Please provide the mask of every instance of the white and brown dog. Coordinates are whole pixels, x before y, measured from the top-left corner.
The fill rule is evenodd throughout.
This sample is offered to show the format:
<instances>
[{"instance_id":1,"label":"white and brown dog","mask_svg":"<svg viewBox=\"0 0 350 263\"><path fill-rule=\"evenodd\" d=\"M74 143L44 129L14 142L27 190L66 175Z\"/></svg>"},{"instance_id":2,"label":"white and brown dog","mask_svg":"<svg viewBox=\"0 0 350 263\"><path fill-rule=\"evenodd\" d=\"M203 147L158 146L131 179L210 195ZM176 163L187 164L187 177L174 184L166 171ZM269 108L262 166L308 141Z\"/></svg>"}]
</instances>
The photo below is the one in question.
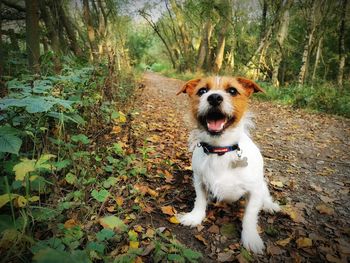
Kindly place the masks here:
<instances>
[{"instance_id":1,"label":"white and brown dog","mask_svg":"<svg viewBox=\"0 0 350 263\"><path fill-rule=\"evenodd\" d=\"M197 128L191 133L190 142L193 146L192 166L194 175L193 179L196 196L193 211L178 216L179 221L184 225L193 227L201 223L205 217L209 193L219 200L232 202L237 200L247 193L249 197L243 218L242 241L244 247L255 253L262 253L264 244L258 233L257 227L258 215L261 209L271 212L279 211L279 205L273 202L266 183L264 179L263 158L258 148L250 138L247 129L250 121L247 112L249 97L255 92L263 91L257 84L250 80L238 77L211 77L207 78L191 80L186 83L178 93L187 93L190 98L193 115L197 123Z\"/></svg>"}]
</instances>

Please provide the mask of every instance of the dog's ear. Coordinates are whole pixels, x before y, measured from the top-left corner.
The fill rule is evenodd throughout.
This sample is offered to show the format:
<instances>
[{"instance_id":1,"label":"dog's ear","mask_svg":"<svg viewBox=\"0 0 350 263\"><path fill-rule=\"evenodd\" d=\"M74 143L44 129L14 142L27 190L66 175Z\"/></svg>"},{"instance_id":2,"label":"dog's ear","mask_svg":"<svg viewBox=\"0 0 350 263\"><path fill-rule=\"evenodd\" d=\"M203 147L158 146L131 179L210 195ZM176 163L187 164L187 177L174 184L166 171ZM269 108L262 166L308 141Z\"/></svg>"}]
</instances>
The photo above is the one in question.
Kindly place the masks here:
<instances>
[{"instance_id":1,"label":"dog's ear","mask_svg":"<svg viewBox=\"0 0 350 263\"><path fill-rule=\"evenodd\" d=\"M202 79L195 79L191 80L185 83L179 91L178 91L176 95L179 95L181 93L188 93L190 95L193 91L194 89L200 81Z\"/></svg>"},{"instance_id":2,"label":"dog's ear","mask_svg":"<svg viewBox=\"0 0 350 263\"><path fill-rule=\"evenodd\" d=\"M252 93L261 92L265 93L265 92L258 84L251 80L245 78L239 77L236 78L236 79L244 88L248 90L249 94L249 97Z\"/></svg>"}]
</instances>

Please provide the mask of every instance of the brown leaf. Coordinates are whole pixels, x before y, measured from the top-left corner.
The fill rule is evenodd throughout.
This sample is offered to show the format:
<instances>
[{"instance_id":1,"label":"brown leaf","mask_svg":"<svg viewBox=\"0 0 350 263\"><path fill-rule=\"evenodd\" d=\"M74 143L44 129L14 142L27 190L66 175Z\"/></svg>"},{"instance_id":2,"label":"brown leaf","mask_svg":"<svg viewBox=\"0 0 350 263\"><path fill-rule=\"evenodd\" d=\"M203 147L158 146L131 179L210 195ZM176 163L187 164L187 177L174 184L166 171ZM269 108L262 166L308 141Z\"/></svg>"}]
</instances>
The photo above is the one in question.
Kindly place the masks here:
<instances>
[{"instance_id":1,"label":"brown leaf","mask_svg":"<svg viewBox=\"0 0 350 263\"><path fill-rule=\"evenodd\" d=\"M175 209L171 206L165 206L161 207L161 209L164 214L172 216L177 213Z\"/></svg>"},{"instance_id":2,"label":"brown leaf","mask_svg":"<svg viewBox=\"0 0 350 263\"><path fill-rule=\"evenodd\" d=\"M218 256L217 261L220 262L232 262L234 259L234 253L233 251L230 251L226 252L218 253Z\"/></svg>"},{"instance_id":3,"label":"brown leaf","mask_svg":"<svg viewBox=\"0 0 350 263\"><path fill-rule=\"evenodd\" d=\"M148 255L154 250L155 246L153 242L151 242L143 251L141 255L142 256L146 256Z\"/></svg>"},{"instance_id":4,"label":"brown leaf","mask_svg":"<svg viewBox=\"0 0 350 263\"><path fill-rule=\"evenodd\" d=\"M169 172L166 170L164 172L166 180L165 178L165 182L167 183L171 183L174 179L173 175Z\"/></svg>"},{"instance_id":5,"label":"brown leaf","mask_svg":"<svg viewBox=\"0 0 350 263\"><path fill-rule=\"evenodd\" d=\"M298 248L311 247L312 245L312 239L304 237L301 237L296 240L297 246Z\"/></svg>"},{"instance_id":6,"label":"brown leaf","mask_svg":"<svg viewBox=\"0 0 350 263\"><path fill-rule=\"evenodd\" d=\"M326 254L326 258L328 262L335 263L341 263L342 261L338 258L333 255L329 254Z\"/></svg>"},{"instance_id":7,"label":"brown leaf","mask_svg":"<svg viewBox=\"0 0 350 263\"><path fill-rule=\"evenodd\" d=\"M288 238L281 240L276 241L276 245L277 244L281 246L284 247L289 244L293 237L288 237Z\"/></svg>"},{"instance_id":8,"label":"brown leaf","mask_svg":"<svg viewBox=\"0 0 350 263\"><path fill-rule=\"evenodd\" d=\"M299 209L295 207L291 206L293 205L287 204L289 205L285 205L282 209L282 211L290 217L294 222L299 223L306 223L306 221L304 217L303 216L303 212Z\"/></svg>"},{"instance_id":9,"label":"brown leaf","mask_svg":"<svg viewBox=\"0 0 350 263\"><path fill-rule=\"evenodd\" d=\"M208 246L208 243L206 239L200 234L196 235L195 234L195 238L200 241L206 246Z\"/></svg>"},{"instance_id":10,"label":"brown leaf","mask_svg":"<svg viewBox=\"0 0 350 263\"><path fill-rule=\"evenodd\" d=\"M267 252L268 254L273 256L275 255L279 255L283 253L285 251L283 250L277 246L276 246L272 244L268 244L267 247Z\"/></svg>"},{"instance_id":11,"label":"brown leaf","mask_svg":"<svg viewBox=\"0 0 350 263\"><path fill-rule=\"evenodd\" d=\"M119 196L117 197L115 198L117 199L115 199L118 206L121 207L123 205L124 199L123 197Z\"/></svg>"},{"instance_id":12,"label":"brown leaf","mask_svg":"<svg viewBox=\"0 0 350 263\"><path fill-rule=\"evenodd\" d=\"M320 204L315 207L317 211L321 214L333 215L334 214L334 210L333 208L328 206L325 204Z\"/></svg>"},{"instance_id":13,"label":"brown leaf","mask_svg":"<svg viewBox=\"0 0 350 263\"><path fill-rule=\"evenodd\" d=\"M64 228L69 229L78 225L78 222L74 219L68 219L64 224Z\"/></svg>"},{"instance_id":14,"label":"brown leaf","mask_svg":"<svg viewBox=\"0 0 350 263\"><path fill-rule=\"evenodd\" d=\"M153 212L154 210L154 208L148 205L145 205L144 209L143 207L143 211L149 214Z\"/></svg>"},{"instance_id":15,"label":"brown leaf","mask_svg":"<svg viewBox=\"0 0 350 263\"><path fill-rule=\"evenodd\" d=\"M213 224L208 230L208 232L216 234L219 234L220 233L220 229L217 225Z\"/></svg>"}]
</instances>

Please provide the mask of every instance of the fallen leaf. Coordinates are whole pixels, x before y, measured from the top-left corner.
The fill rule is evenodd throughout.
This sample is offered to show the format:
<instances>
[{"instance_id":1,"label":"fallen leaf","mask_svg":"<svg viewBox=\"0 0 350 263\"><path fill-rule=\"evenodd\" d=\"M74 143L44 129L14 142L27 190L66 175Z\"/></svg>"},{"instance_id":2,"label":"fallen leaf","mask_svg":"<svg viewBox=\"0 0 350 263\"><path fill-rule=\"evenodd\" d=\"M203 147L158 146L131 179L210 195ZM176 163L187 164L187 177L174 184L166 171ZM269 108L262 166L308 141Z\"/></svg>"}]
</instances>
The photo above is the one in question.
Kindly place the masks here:
<instances>
[{"instance_id":1,"label":"fallen leaf","mask_svg":"<svg viewBox=\"0 0 350 263\"><path fill-rule=\"evenodd\" d=\"M107 217L100 218L99 222L104 228L108 228L113 230L116 229L122 231L126 231L127 229L127 227L123 221L119 218L115 216L105 216Z\"/></svg>"},{"instance_id":2,"label":"fallen leaf","mask_svg":"<svg viewBox=\"0 0 350 263\"><path fill-rule=\"evenodd\" d=\"M110 206L106 207L106 210L109 212L114 212L115 211L115 207L113 206Z\"/></svg>"},{"instance_id":3,"label":"fallen leaf","mask_svg":"<svg viewBox=\"0 0 350 263\"><path fill-rule=\"evenodd\" d=\"M220 262L232 262L234 259L234 253L233 251L230 251L226 252L218 253L218 256L217 261Z\"/></svg>"},{"instance_id":4,"label":"fallen leaf","mask_svg":"<svg viewBox=\"0 0 350 263\"><path fill-rule=\"evenodd\" d=\"M173 175L169 172L166 170L165 169L164 174L166 179L165 180L166 183L171 183L174 179Z\"/></svg>"},{"instance_id":5,"label":"fallen leaf","mask_svg":"<svg viewBox=\"0 0 350 263\"><path fill-rule=\"evenodd\" d=\"M133 227L136 232L141 233L142 233L144 229L143 228L141 225L136 225Z\"/></svg>"},{"instance_id":6,"label":"fallen leaf","mask_svg":"<svg viewBox=\"0 0 350 263\"><path fill-rule=\"evenodd\" d=\"M315 207L317 211L321 214L333 215L334 214L334 210L333 208L328 206L325 204L320 204Z\"/></svg>"},{"instance_id":7,"label":"fallen leaf","mask_svg":"<svg viewBox=\"0 0 350 263\"><path fill-rule=\"evenodd\" d=\"M10 195L6 193L7 194L0 195L0 208L2 207L7 203L13 199L19 196L17 195L19 194L10 194Z\"/></svg>"},{"instance_id":8,"label":"fallen leaf","mask_svg":"<svg viewBox=\"0 0 350 263\"><path fill-rule=\"evenodd\" d=\"M118 206L121 207L123 205L124 199L123 197L119 196L117 197L115 198L117 199L115 199Z\"/></svg>"},{"instance_id":9,"label":"fallen leaf","mask_svg":"<svg viewBox=\"0 0 350 263\"><path fill-rule=\"evenodd\" d=\"M301 210L289 204L282 207L282 211L290 217L294 222L299 223L306 223L306 221L304 217L303 218L303 214L302 210Z\"/></svg>"},{"instance_id":10,"label":"fallen leaf","mask_svg":"<svg viewBox=\"0 0 350 263\"><path fill-rule=\"evenodd\" d=\"M335 257L335 256L330 254L326 254L326 258L328 262L335 263L340 263L343 261L338 258L339 257Z\"/></svg>"},{"instance_id":11,"label":"fallen leaf","mask_svg":"<svg viewBox=\"0 0 350 263\"><path fill-rule=\"evenodd\" d=\"M274 244L269 244L268 246L267 244L266 252L267 250L267 254L274 256L275 255L279 255L283 253L285 251L283 250L277 246L273 245Z\"/></svg>"},{"instance_id":12,"label":"fallen leaf","mask_svg":"<svg viewBox=\"0 0 350 263\"><path fill-rule=\"evenodd\" d=\"M220 230L218 226L214 224L214 225L211 226L208 230L208 232L216 234L219 234L220 232Z\"/></svg>"},{"instance_id":13,"label":"fallen leaf","mask_svg":"<svg viewBox=\"0 0 350 263\"><path fill-rule=\"evenodd\" d=\"M289 244L293 237L288 237L288 238L281 240L276 241L276 245L277 244L281 246L284 247Z\"/></svg>"},{"instance_id":14,"label":"fallen leaf","mask_svg":"<svg viewBox=\"0 0 350 263\"><path fill-rule=\"evenodd\" d=\"M171 206L165 206L161 207L161 209L164 214L172 216L177 213L175 209Z\"/></svg>"},{"instance_id":15,"label":"fallen leaf","mask_svg":"<svg viewBox=\"0 0 350 263\"><path fill-rule=\"evenodd\" d=\"M221 228L220 229L220 233L224 236L228 238L232 238L232 237L236 236L237 232L236 230L236 226L234 224L230 223L226 224L223 224Z\"/></svg>"},{"instance_id":16,"label":"fallen leaf","mask_svg":"<svg viewBox=\"0 0 350 263\"><path fill-rule=\"evenodd\" d=\"M69 229L78 225L78 222L74 219L68 219L64 224L64 228Z\"/></svg>"},{"instance_id":17,"label":"fallen leaf","mask_svg":"<svg viewBox=\"0 0 350 263\"><path fill-rule=\"evenodd\" d=\"M171 217L167 220L171 223L175 224L179 224L180 223L176 216L173 216Z\"/></svg>"},{"instance_id":18,"label":"fallen leaf","mask_svg":"<svg viewBox=\"0 0 350 263\"><path fill-rule=\"evenodd\" d=\"M139 242L137 241L130 241L129 243L129 247L133 249L137 249L139 246Z\"/></svg>"},{"instance_id":19,"label":"fallen leaf","mask_svg":"<svg viewBox=\"0 0 350 263\"><path fill-rule=\"evenodd\" d=\"M312 245L312 239L304 237L301 237L297 239L296 242L298 248L311 247Z\"/></svg>"},{"instance_id":20,"label":"fallen leaf","mask_svg":"<svg viewBox=\"0 0 350 263\"><path fill-rule=\"evenodd\" d=\"M155 245L152 241L143 251L141 254L141 256L146 256L150 254L155 248Z\"/></svg>"},{"instance_id":21,"label":"fallen leaf","mask_svg":"<svg viewBox=\"0 0 350 263\"><path fill-rule=\"evenodd\" d=\"M114 134L120 133L122 129L120 126L114 126L112 129L111 133Z\"/></svg>"},{"instance_id":22,"label":"fallen leaf","mask_svg":"<svg viewBox=\"0 0 350 263\"><path fill-rule=\"evenodd\" d=\"M155 230L151 228L148 228L146 231L146 233L142 235L142 237L143 239L148 238L153 238L155 234Z\"/></svg>"},{"instance_id":23,"label":"fallen leaf","mask_svg":"<svg viewBox=\"0 0 350 263\"><path fill-rule=\"evenodd\" d=\"M272 186L273 184L273 186L282 188L284 185L281 181L272 181L270 182Z\"/></svg>"},{"instance_id":24,"label":"fallen leaf","mask_svg":"<svg viewBox=\"0 0 350 263\"><path fill-rule=\"evenodd\" d=\"M196 235L195 234L195 238L200 241L206 246L208 246L208 243L206 239L200 234Z\"/></svg>"},{"instance_id":25,"label":"fallen leaf","mask_svg":"<svg viewBox=\"0 0 350 263\"><path fill-rule=\"evenodd\" d=\"M147 192L150 196L154 197L158 197L158 193L154 190L150 188L148 188Z\"/></svg>"}]
</instances>

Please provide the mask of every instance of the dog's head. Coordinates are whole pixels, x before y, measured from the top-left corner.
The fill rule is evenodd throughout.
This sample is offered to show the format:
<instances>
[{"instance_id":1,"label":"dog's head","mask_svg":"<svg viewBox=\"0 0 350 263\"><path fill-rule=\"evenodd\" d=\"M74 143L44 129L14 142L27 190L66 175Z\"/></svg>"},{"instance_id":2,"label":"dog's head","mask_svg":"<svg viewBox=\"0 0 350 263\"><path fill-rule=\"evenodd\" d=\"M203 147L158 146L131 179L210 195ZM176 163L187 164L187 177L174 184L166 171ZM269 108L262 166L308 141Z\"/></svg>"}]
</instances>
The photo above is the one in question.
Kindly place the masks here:
<instances>
[{"instance_id":1,"label":"dog's head","mask_svg":"<svg viewBox=\"0 0 350 263\"><path fill-rule=\"evenodd\" d=\"M206 78L190 80L183 86L177 94L183 93L187 93L191 100L192 108L192 112L199 125L199 127L204 129L212 135L219 135L228 129L236 126L240 121L247 109L249 97L256 92L263 92L263 89L253 81L240 77L210 77Z\"/></svg>"}]
</instances>

